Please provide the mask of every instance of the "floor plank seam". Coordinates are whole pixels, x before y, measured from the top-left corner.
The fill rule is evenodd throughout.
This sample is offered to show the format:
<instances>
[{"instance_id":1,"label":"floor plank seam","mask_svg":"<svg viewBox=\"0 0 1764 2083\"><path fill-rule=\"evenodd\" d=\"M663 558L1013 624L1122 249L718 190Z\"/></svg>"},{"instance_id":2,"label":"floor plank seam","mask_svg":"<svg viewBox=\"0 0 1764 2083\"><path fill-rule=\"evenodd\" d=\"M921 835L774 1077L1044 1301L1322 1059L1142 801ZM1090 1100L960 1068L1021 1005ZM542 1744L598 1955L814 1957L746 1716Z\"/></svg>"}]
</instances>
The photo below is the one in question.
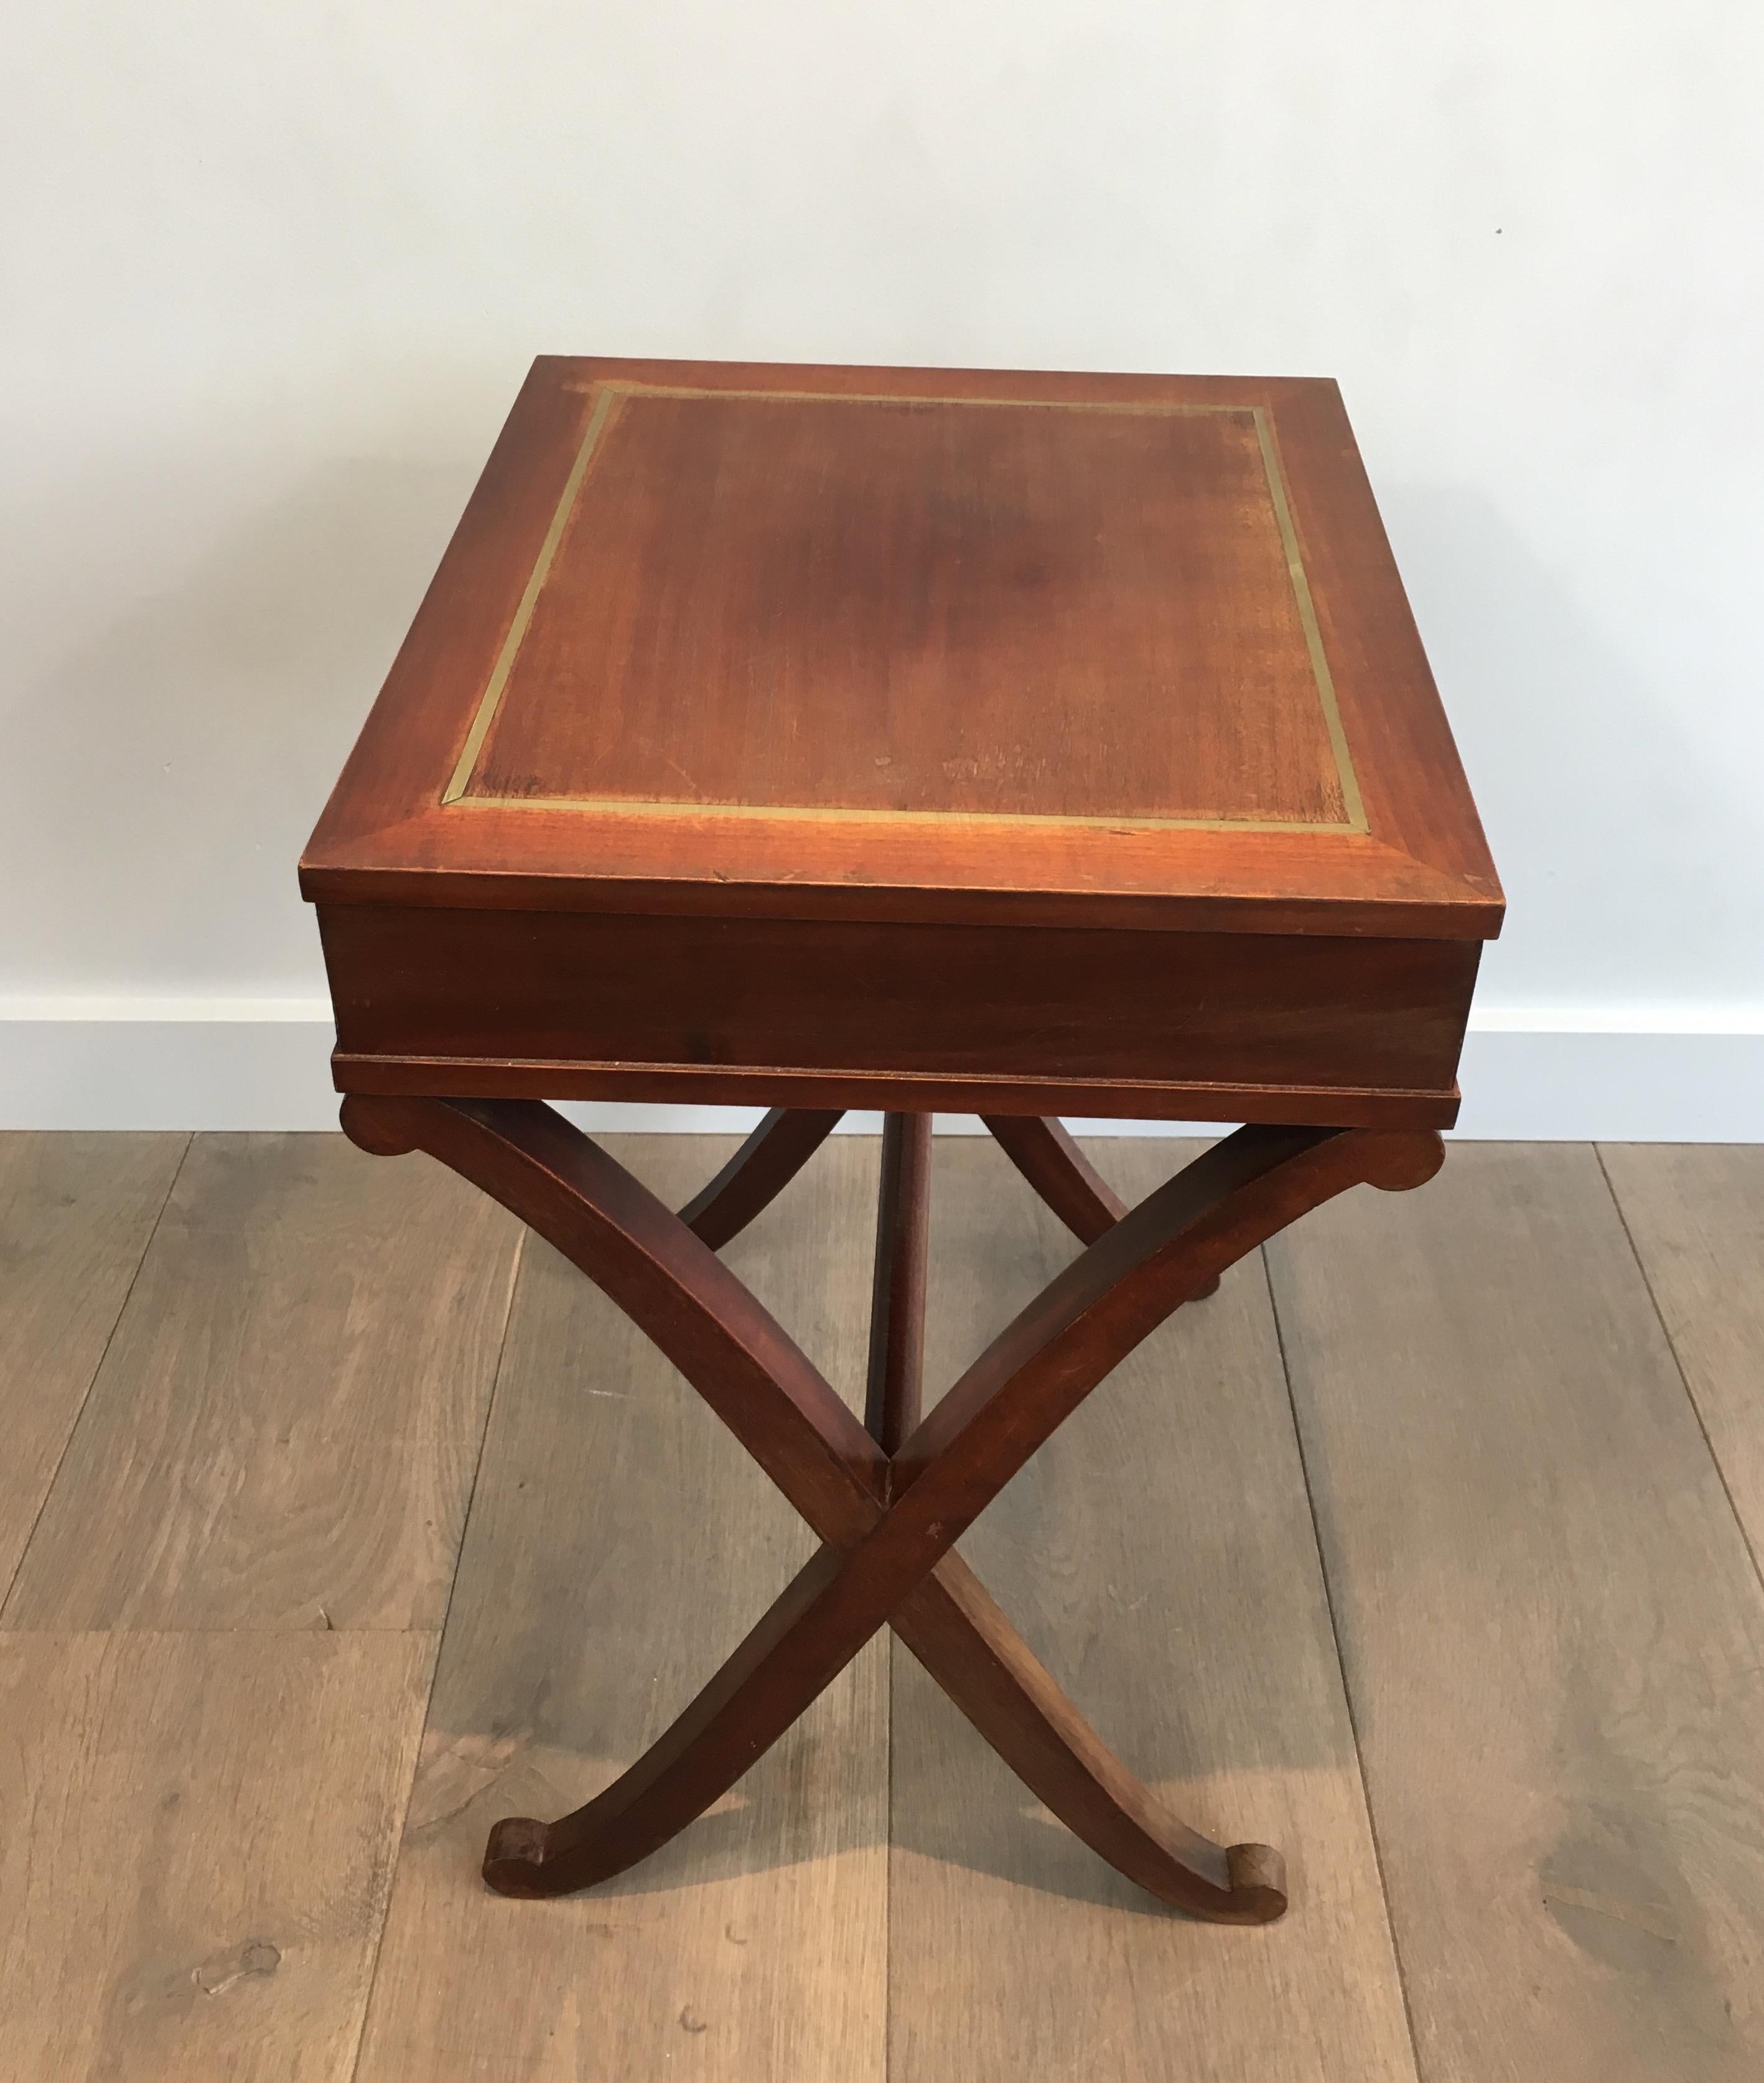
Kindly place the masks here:
<instances>
[{"instance_id":1,"label":"floor plank seam","mask_svg":"<svg viewBox=\"0 0 1764 2083\"><path fill-rule=\"evenodd\" d=\"M882 2083L894 2083L895 2065L893 1981L894 1903L893 1897L895 1774L895 1679L899 1652L890 1629L882 1631L885 1684L886 1688L884 1857L882 1869L883 1902L882 2014ZM935 1189L936 1141L933 1137L927 1192ZM875 1256L880 1208L869 1240L871 1258Z\"/></svg>"},{"instance_id":2,"label":"floor plank seam","mask_svg":"<svg viewBox=\"0 0 1764 2083\"><path fill-rule=\"evenodd\" d=\"M184 1626L144 1625L0 1628L0 1641L59 1640L70 1642L88 1637L130 1637L145 1639L190 1640L222 1637L243 1641L271 1637L297 1642L315 1636L349 1638L375 1637L398 1640L421 1636L439 1641L440 1625L410 1626L373 1625L346 1628L286 1627L273 1625Z\"/></svg>"},{"instance_id":3,"label":"floor plank seam","mask_svg":"<svg viewBox=\"0 0 1764 2083\"><path fill-rule=\"evenodd\" d=\"M1753 1570L1761 1593L1764 1593L1764 1561L1753 1544L1743 1515L1740 1511L1720 1456L1716 1449L1683 1361L1660 1304L1652 1280L1606 1164L1602 1145L1596 1143L1592 1146L1601 1176L1678 1377Z\"/></svg>"},{"instance_id":4,"label":"floor plank seam","mask_svg":"<svg viewBox=\"0 0 1764 2083\"><path fill-rule=\"evenodd\" d=\"M432 1698L440 1658L441 1640L438 1632L434 1637L424 1699L422 1725L418 1732L417 1747L401 1801L397 1803L391 1837L391 1846L384 1900L368 1967L353 2051L349 2063L349 2083L354 2083L366 2043L366 2029L374 1994L379 1965L397 1880L407 1821L421 1762L422 1739L426 1731L429 1701Z\"/></svg>"},{"instance_id":5,"label":"floor plank seam","mask_svg":"<svg viewBox=\"0 0 1764 2083\"><path fill-rule=\"evenodd\" d=\"M48 1481L44 1484L29 1530L19 1549L18 1559L0 1600L0 1633L19 1632L8 1627L5 1614L53 1494L141 1276L196 1139L193 1134L187 1135L163 1198L90 1375Z\"/></svg>"},{"instance_id":6,"label":"floor plank seam","mask_svg":"<svg viewBox=\"0 0 1764 2083\"><path fill-rule=\"evenodd\" d=\"M470 1483L467 1487L446 1606L433 1637L434 1644L416 1755L398 1812L384 1908L374 1940L353 2055L349 2067L349 2083L357 2083L366 2040L366 2027L376 1991L379 1972L400 1865L407 1819L421 1764L422 1751L448 1622L457 1588L460 1565L499 1389L517 1291L531 1232L522 1226L511 1261L502 1325Z\"/></svg>"},{"instance_id":7,"label":"floor plank seam","mask_svg":"<svg viewBox=\"0 0 1764 2083\"><path fill-rule=\"evenodd\" d=\"M882 1871L884 1946L882 1967L883 2083L894 2083L893 1989L893 1899L895 1806L895 1725L896 1648L890 1633L883 1636L886 1682L887 1689L886 1801L884 1854Z\"/></svg>"},{"instance_id":8,"label":"floor plank seam","mask_svg":"<svg viewBox=\"0 0 1764 2083\"><path fill-rule=\"evenodd\" d=\"M1355 1763L1411 2049L1412 2068L1419 2083L1423 2083L1424 2073L1415 2014L1388 1881L1383 1844L1371 1793L1352 1684L1343 1654L1335 1591L1322 1539L1316 1494L1292 1383L1290 1358L1267 1245L1259 1251L1313 1532L1313 1544L1355 1752Z\"/></svg>"}]
</instances>

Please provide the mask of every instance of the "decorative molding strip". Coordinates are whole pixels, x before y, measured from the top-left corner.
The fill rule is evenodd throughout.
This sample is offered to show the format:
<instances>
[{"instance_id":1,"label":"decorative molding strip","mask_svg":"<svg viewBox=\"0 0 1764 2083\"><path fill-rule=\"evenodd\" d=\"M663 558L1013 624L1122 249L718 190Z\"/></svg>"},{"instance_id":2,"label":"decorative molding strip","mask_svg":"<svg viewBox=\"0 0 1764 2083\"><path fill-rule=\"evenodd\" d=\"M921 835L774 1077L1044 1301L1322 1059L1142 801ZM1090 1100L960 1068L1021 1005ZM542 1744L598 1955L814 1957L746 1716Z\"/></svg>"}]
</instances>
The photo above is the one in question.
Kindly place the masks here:
<instances>
[{"instance_id":1,"label":"decorative molding strip","mask_svg":"<svg viewBox=\"0 0 1764 2083\"><path fill-rule=\"evenodd\" d=\"M332 1039L328 1004L322 999L48 996L0 999L0 1129L327 1130L336 1126L337 1105L327 1064ZM1764 1008L1478 1008L1466 1045L1461 1081L1466 1096L1458 1134L1482 1139L1764 1142ZM745 1132L758 1112L686 1107L582 1105L566 1109L583 1126L603 1130ZM1070 1123L1077 1132L1154 1134L1192 1132L1186 1124ZM937 1119L942 1132L980 1132L977 1121L957 1115ZM876 1132L877 1116L852 1113L840 1132Z\"/></svg>"}]
</instances>

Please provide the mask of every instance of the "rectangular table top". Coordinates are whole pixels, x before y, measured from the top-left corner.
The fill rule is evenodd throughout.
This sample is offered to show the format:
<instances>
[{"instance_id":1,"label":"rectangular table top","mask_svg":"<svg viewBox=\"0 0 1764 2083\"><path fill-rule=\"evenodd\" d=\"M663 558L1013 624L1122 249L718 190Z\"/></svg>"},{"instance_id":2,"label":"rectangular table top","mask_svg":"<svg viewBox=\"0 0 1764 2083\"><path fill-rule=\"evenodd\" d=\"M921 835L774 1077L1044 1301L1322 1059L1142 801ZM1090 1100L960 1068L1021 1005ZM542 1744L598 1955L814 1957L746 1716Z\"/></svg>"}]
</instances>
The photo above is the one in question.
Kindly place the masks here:
<instances>
[{"instance_id":1,"label":"rectangular table top","mask_svg":"<svg viewBox=\"0 0 1764 2083\"><path fill-rule=\"evenodd\" d=\"M544 359L535 362L302 863L302 887L319 902L1090 926L1479 940L1500 930L1500 889L1335 385L1330 382Z\"/></svg>"}]
</instances>

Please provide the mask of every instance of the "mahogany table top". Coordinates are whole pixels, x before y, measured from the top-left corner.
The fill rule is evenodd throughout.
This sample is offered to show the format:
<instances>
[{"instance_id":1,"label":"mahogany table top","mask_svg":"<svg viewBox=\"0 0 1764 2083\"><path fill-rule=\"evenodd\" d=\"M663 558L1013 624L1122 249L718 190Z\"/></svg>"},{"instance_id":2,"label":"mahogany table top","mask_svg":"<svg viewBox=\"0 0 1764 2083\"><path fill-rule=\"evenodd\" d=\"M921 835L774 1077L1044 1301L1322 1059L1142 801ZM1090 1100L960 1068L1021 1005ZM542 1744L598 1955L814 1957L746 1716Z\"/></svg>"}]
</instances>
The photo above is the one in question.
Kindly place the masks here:
<instances>
[{"instance_id":1,"label":"mahogany table top","mask_svg":"<svg viewBox=\"0 0 1764 2083\"><path fill-rule=\"evenodd\" d=\"M306 857L303 886L314 899L413 901L945 919L994 917L1485 939L1499 929L1500 893L1335 385L1321 382L544 359L535 362Z\"/></svg>"}]
</instances>

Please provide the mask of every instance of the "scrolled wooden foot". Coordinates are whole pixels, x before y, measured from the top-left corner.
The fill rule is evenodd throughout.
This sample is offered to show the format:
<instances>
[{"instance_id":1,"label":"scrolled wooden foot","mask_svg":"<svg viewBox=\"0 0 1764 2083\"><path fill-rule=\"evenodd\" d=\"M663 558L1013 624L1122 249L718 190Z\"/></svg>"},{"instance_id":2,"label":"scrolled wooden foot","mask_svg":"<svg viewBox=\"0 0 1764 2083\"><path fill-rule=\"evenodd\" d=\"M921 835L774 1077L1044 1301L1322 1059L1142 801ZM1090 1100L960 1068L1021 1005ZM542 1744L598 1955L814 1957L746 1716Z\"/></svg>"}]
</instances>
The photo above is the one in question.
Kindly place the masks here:
<instances>
[{"instance_id":1,"label":"scrolled wooden foot","mask_svg":"<svg viewBox=\"0 0 1764 2083\"><path fill-rule=\"evenodd\" d=\"M492 1827L482 1865L483 1879L493 1891L516 1899L538 1899L566 1891L567 1883L562 1887L544 1872L544 1861L548 1826L534 1818L505 1818Z\"/></svg>"},{"instance_id":2,"label":"scrolled wooden foot","mask_svg":"<svg viewBox=\"0 0 1764 2083\"><path fill-rule=\"evenodd\" d=\"M1288 1904L1284 1857L1275 1849L1264 1844L1249 1843L1230 1846L1225 1853L1233 1909L1216 1920L1253 1925L1275 1921L1284 1914Z\"/></svg>"}]
</instances>

